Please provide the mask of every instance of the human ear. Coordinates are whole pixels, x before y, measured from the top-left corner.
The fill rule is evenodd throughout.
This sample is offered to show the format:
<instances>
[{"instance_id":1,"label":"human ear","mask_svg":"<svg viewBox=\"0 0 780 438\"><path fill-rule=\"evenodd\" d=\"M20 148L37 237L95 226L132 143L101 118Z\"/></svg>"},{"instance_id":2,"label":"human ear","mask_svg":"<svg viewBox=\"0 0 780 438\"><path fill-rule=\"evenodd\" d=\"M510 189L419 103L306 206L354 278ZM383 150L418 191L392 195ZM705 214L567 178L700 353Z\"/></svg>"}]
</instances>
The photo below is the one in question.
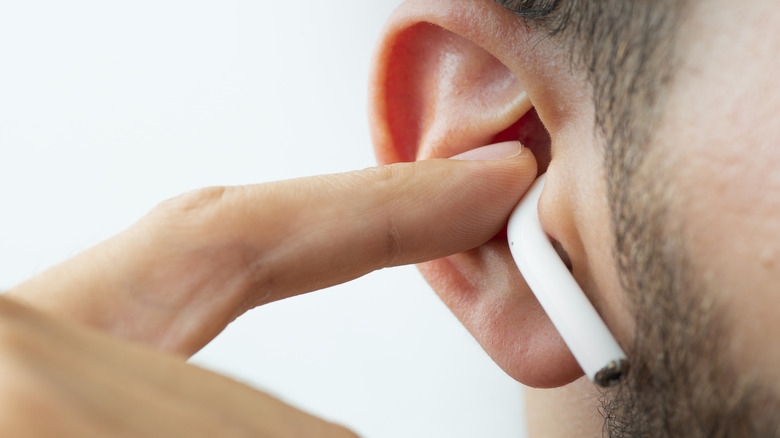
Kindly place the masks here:
<instances>
[{"instance_id":1,"label":"human ear","mask_svg":"<svg viewBox=\"0 0 780 438\"><path fill-rule=\"evenodd\" d=\"M381 163L448 157L483 145L510 139L519 139L536 156L541 173L549 167L551 141L564 141L586 125L592 138L592 125L583 124L581 117L571 117L569 110L589 102L579 83L567 77L566 54L522 24L515 15L492 2L479 0L410 0L395 12L385 29L376 55L371 82L371 125L376 153ZM420 265L420 270L442 299L495 361L510 375L525 384L537 387L555 387L571 382L583 374L581 370L515 267L504 238L498 236L479 248L453 256ZM583 258L575 224L567 207L566 191L559 182L556 190L546 191L541 205L548 214L549 234L572 248L572 258Z\"/></svg>"}]
</instances>

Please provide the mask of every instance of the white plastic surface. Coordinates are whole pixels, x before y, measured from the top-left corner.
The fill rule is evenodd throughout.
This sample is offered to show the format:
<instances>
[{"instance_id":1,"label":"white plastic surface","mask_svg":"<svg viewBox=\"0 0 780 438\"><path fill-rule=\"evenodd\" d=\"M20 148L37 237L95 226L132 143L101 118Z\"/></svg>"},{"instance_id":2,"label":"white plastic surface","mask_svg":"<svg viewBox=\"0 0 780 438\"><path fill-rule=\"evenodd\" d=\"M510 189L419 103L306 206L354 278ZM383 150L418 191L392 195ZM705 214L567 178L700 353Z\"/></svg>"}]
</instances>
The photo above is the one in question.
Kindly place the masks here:
<instances>
[{"instance_id":1,"label":"white plastic surface","mask_svg":"<svg viewBox=\"0 0 780 438\"><path fill-rule=\"evenodd\" d=\"M549 238L542 228L538 214L538 204L544 185L545 175L541 175L513 212L508 223L508 237L511 253L522 275L581 367L589 379L593 382L596 374L611 362L617 362L626 357L624 353L554 248Z\"/></svg>"}]
</instances>

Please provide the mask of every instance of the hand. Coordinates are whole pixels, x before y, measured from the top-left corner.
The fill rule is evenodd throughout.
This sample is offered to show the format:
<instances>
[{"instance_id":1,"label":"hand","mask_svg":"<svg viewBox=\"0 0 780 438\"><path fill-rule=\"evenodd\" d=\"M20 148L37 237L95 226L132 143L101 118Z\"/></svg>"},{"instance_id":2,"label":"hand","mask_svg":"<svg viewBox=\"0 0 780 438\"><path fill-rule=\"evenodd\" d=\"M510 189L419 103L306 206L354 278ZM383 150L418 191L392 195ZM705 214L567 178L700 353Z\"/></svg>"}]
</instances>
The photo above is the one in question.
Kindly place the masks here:
<instances>
[{"instance_id":1,"label":"hand","mask_svg":"<svg viewBox=\"0 0 780 438\"><path fill-rule=\"evenodd\" d=\"M9 437L64 438L108 437L202 437L347 438L356 436L343 428L312 417L266 395L226 378L190 365L178 358L110 338L104 334L38 312L0 296L0 435Z\"/></svg>"},{"instance_id":2,"label":"hand","mask_svg":"<svg viewBox=\"0 0 780 438\"><path fill-rule=\"evenodd\" d=\"M220 376L189 365L179 358L146 349L31 309L35 307L159 349L190 355L222 330L229 321L254 306L339 283L383 267L423 261L476 247L496 234L537 173L531 153L497 161L436 160L255 186L202 189L163 203L130 229L7 293L30 307L0 296L0 430L12 436L195 436L350 437L351 432L307 415L268 396Z\"/></svg>"},{"instance_id":3,"label":"hand","mask_svg":"<svg viewBox=\"0 0 780 438\"><path fill-rule=\"evenodd\" d=\"M165 202L127 231L11 290L8 295L38 308L80 321L123 338L141 342L158 349L188 355L200 349L236 317L255 306L340 283L380 268L425 261L477 247L501 231L509 214L536 176L536 162L527 150L512 158L486 161L436 160L400 164L337 175L315 177L250 186L209 188L189 193ZM481 152L507 152L507 144L483 148Z\"/></svg>"}]
</instances>

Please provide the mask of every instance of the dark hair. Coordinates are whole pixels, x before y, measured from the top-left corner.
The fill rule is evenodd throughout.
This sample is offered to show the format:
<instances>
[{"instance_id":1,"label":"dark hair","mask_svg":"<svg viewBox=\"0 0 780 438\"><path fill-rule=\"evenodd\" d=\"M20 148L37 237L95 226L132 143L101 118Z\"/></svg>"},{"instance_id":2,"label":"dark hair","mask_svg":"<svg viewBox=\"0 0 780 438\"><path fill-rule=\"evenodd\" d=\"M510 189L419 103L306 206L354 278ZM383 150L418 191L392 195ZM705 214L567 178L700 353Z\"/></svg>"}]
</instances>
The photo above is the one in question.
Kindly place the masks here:
<instances>
[{"instance_id":1,"label":"dark hair","mask_svg":"<svg viewBox=\"0 0 780 438\"><path fill-rule=\"evenodd\" d=\"M662 0L493 0L516 13L524 23L545 32L547 37L558 37L568 44L573 62L585 69L592 84L597 123L609 143L622 138L636 125L635 121L638 116L647 121L639 110L656 106L664 86L671 78L674 42L678 20L687 1Z\"/></svg>"}]
</instances>

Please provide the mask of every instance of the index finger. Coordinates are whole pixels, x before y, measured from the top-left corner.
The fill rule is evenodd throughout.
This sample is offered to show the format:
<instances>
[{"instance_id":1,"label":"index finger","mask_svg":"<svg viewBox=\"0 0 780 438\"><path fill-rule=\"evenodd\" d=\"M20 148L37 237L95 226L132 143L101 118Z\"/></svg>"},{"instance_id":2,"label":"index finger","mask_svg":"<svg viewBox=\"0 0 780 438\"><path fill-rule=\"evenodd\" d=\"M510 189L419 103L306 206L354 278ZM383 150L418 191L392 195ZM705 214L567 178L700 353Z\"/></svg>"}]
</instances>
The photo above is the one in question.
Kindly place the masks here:
<instances>
[{"instance_id":1,"label":"index finger","mask_svg":"<svg viewBox=\"0 0 780 438\"><path fill-rule=\"evenodd\" d=\"M381 268L431 260L477 247L497 234L503 227L509 214L536 177L536 163L532 154L527 151L507 159L470 161L458 160L434 160L398 164L342 174L312 177L259 185L227 188L198 212L202 219L205 208L212 225L229 231L229 238L241 243L244 251L248 251L246 272L254 289L261 291L257 305L344 282Z\"/></svg>"},{"instance_id":2,"label":"index finger","mask_svg":"<svg viewBox=\"0 0 780 438\"><path fill-rule=\"evenodd\" d=\"M164 350L191 354L211 340L231 321L252 307L351 280L379 268L426 261L477 247L495 235L536 176L536 162L529 150L508 159L476 161L436 160L400 164L337 175L320 176L251 186L210 188L192 192L163 203L130 229L14 288L8 294L37 307L61 314L127 339L148 344ZM484 158L484 149L476 156Z\"/></svg>"}]
</instances>

